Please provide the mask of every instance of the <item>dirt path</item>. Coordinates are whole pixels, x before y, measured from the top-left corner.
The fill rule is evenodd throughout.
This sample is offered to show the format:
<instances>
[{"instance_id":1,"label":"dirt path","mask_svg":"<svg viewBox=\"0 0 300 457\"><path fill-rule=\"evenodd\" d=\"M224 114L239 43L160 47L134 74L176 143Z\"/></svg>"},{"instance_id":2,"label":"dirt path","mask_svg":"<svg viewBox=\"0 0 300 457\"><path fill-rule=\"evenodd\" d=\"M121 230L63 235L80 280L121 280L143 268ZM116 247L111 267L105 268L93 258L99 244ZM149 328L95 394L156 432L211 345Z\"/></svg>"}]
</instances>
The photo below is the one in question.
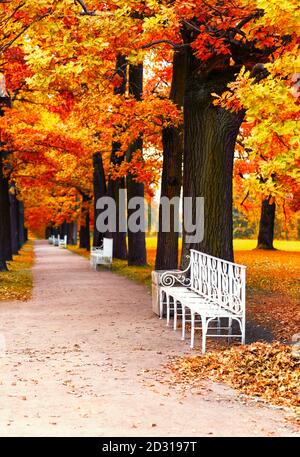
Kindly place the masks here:
<instances>
[{"instance_id":1,"label":"dirt path","mask_svg":"<svg viewBox=\"0 0 300 457\"><path fill-rule=\"evenodd\" d=\"M184 397L181 391L163 384L156 380L153 371L161 368L170 355L189 353L188 346L161 321L152 314L149 295L144 287L109 272L91 272L88 261L65 250L60 250L42 242L36 242L36 263L34 269L34 292L32 300L24 303L10 302L2 303L0 307L0 333L6 337L7 351L0 359L0 436L92 436L259 436L285 436L294 434L295 430L285 421L283 412L255 404L243 404L234 391L221 385L212 383L205 384L200 392L191 392Z\"/></svg>"}]
</instances>

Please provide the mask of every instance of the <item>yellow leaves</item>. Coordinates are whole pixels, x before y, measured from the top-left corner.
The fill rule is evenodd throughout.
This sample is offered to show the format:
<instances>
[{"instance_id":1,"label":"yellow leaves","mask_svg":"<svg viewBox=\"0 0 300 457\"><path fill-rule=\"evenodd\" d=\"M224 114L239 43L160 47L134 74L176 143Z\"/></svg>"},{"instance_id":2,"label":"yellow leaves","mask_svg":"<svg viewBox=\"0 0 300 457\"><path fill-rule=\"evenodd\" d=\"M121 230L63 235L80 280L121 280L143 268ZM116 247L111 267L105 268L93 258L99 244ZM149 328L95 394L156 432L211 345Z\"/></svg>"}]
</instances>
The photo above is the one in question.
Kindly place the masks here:
<instances>
[{"instance_id":1,"label":"yellow leaves","mask_svg":"<svg viewBox=\"0 0 300 457\"><path fill-rule=\"evenodd\" d=\"M190 357L177 359L170 363L169 367L175 375L175 381L183 383L187 385L194 382L201 381L204 377L217 381L222 381L245 394L253 397L260 397L274 405L287 406L292 408L300 414L300 398L299 394L300 376L300 362L291 357L291 348L277 343L270 344L262 343L255 343L248 346L236 347L222 351L208 353L203 356Z\"/></svg>"},{"instance_id":2,"label":"yellow leaves","mask_svg":"<svg viewBox=\"0 0 300 457\"><path fill-rule=\"evenodd\" d=\"M129 55L127 59L129 63L133 65L137 65L144 62L146 51L141 49L139 50L131 50Z\"/></svg>"},{"instance_id":3,"label":"yellow leaves","mask_svg":"<svg viewBox=\"0 0 300 457\"><path fill-rule=\"evenodd\" d=\"M44 110L43 109L40 113L40 118L39 122L35 124L35 128L43 130L51 131L56 129L58 124L61 122L58 114L54 113Z\"/></svg>"},{"instance_id":4,"label":"yellow leaves","mask_svg":"<svg viewBox=\"0 0 300 457\"><path fill-rule=\"evenodd\" d=\"M34 259L33 244L30 240L23 247L18 255L14 257L13 262L8 262L9 272L0 272L0 301L13 300L19 300L23 301L31 298L32 284L32 275L30 270L33 264Z\"/></svg>"}]
</instances>

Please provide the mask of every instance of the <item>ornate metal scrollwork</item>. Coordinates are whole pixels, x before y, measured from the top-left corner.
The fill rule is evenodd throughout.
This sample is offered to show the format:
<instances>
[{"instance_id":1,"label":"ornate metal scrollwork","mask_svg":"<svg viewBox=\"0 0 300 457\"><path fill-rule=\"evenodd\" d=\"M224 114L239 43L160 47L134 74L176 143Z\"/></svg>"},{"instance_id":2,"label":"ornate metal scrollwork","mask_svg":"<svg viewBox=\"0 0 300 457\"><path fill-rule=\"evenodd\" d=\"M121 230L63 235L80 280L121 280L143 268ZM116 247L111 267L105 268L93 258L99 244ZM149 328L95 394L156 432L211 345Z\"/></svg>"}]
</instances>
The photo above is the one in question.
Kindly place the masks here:
<instances>
[{"instance_id":1,"label":"ornate metal scrollwork","mask_svg":"<svg viewBox=\"0 0 300 457\"><path fill-rule=\"evenodd\" d=\"M176 272L167 271L163 273L160 279L160 284L165 287L173 287L177 281L181 285L188 287L192 284L190 278L185 276L185 274L189 271L191 264L191 259L189 255L185 257L190 260L187 268L185 270Z\"/></svg>"}]
</instances>

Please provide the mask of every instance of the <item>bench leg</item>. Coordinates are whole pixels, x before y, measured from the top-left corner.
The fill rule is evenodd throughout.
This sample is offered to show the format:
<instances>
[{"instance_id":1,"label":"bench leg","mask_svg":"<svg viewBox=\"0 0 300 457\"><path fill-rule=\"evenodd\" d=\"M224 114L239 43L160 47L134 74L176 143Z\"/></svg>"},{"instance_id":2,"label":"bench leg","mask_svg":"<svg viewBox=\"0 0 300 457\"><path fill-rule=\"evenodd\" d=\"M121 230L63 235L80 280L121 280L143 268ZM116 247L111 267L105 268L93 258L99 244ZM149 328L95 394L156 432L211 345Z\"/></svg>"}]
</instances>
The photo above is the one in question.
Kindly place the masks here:
<instances>
[{"instance_id":1,"label":"bench leg","mask_svg":"<svg viewBox=\"0 0 300 457\"><path fill-rule=\"evenodd\" d=\"M228 340L228 344L230 341L230 336L232 333L232 323L233 321L231 317L229 318L228 319L228 334L229 336L227 340Z\"/></svg>"},{"instance_id":2,"label":"bench leg","mask_svg":"<svg viewBox=\"0 0 300 457\"><path fill-rule=\"evenodd\" d=\"M185 340L185 325L186 321L185 314L185 307L186 306L182 305L182 335L181 339L184 340Z\"/></svg>"},{"instance_id":3,"label":"bench leg","mask_svg":"<svg viewBox=\"0 0 300 457\"><path fill-rule=\"evenodd\" d=\"M174 299L174 319L173 330L176 331L177 327L177 301L178 300Z\"/></svg>"},{"instance_id":4,"label":"bench leg","mask_svg":"<svg viewBox=\"0 0 300 457\"><path fill-rule=\"evenodd\" d=\"M167 321L166 326L169 326L170 318L170 297L167 293L166 299L167 307Z\"/></svg>"},{"instance_id":5,"label":"bench leg","mask_svg":"<svg viewBox=\"0 0 300 457\"><path fill-rule=\"evenodd\" d=\"M206 318L205 316L201 316L202 328L202 354L205 354L206 350L206 339L207 331Z\"/></svg>"},{"instance_id":6,"label":"bench leg","mask_svg":"<svg viewBox=\"0 0 300 457\"><path fill-rule=\"evenodd\" d=\"M192 350L194 347L195 328L195 313L191 311L191 341L190 346Z\"/></svg>"},{"instance_id":7,"label":"bench leg","mask_svg":"<svg viewBox=\"0 0 300 457\"><path fill-rule=\"evenodd\" d=\"M160 291L159 304L160 314L159 318L162 319L163 317L163 295L164 293L161 289Z\"/></svg>"},{"instance_id":8,"label":"bench leg","mask_svg":"<svg viewBox=\"0 0 300 457\"><path fill-rule=\"evenodd\" d=\"M246 331L245 327L246 321L244 316L242 319L242 335L241 342L244 346L245 342Z\"/></svg>"}]
</instances>

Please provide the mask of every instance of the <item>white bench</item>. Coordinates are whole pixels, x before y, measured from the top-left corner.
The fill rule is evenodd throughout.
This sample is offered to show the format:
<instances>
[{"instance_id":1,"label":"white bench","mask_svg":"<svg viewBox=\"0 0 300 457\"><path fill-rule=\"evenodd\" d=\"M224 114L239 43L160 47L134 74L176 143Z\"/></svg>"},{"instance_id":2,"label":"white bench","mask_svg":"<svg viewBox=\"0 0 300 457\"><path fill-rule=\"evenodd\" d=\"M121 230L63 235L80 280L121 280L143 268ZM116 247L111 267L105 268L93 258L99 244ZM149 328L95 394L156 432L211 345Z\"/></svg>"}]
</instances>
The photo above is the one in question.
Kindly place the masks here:
<instances>
[{"instance_id":1,"label":"white bench","mask_svg":"<svg viewBox=\"0 0 300 457\"><path fill-rule=\"evenodd\" d=\"M58 236L58 246L61 248L66 248L67 246L67 235L63 235L65 236L61 239L59 235Z\"/></svg>"},{"instance_id":2,"label":"white bench","mask_svg":"<svg viewBox=\"0 0 300 457\"><path fill-rule=\"evenodd\" d=\"M245 344L245 301L246 267L241 265L210 256L195 250L190 250L190 262L187 269L176 273L167 271L161 275L160 302L160 319L163 315L165 305L167 309L167 325L169 325L171 307L174 312L174 331L177 327L177 316L182 315L182 339L185 339L186 311L189 311L191 326L191 348L194 348L195 329L202 329L202 353L206 352L206 336L212 337L241 338L241 343ZM239 325L240 333L232 335L232 324L235 319ZM221 321L225 318L229 326L221 327ZM200 322L200 328L195 325L197 316ZM222 334L221 330L228 330L227 334ZM209 327L210 322L216 324L214 327ZM212 329L218 333L207 333Z\"/></svg>"},{"instance_id":3,"label":"white bench","mask_svg":"<svg viewBox=\"0 0 300 457\"><path fill-rule=\"evenodd\" d=\"M67 246L67 235L65 235L62 239L59 234L57 237L53 236L51 242L50 241L50 240L51 236L48 241L49 241L49 243L53 245L53 246L57 246L61 248L66 248Z\"/></svg>"},{"instance_id":4,"label":"white bench","mask_svg":"<svg viewBox=\"0 0 300 457\"><path fill-rule=\"evenodd\" d=\"M109 266L109 268L112 264L113 254L113 239L103 238L103 243L101 247L92 247L91 249L90 258L90 262L91 266L95 269L97 268L97 265L102 265Z\"/></svg>"},{"instance_id":5,"label":"white bench","mask_svg":"<svg viewBox=\"0 0 300 457\"><path fill-rule=\"evenodd\" d=\"M52 235L48 238L48 243L53 245L54 243L55 237L56 236Z\"/></svg>"},{"instance_id":6,"label":"white bench","mask_svg":"<svg viewBox=\"0 0 300 457\"><path fill-rule=\"evenodd\" d=\"M53 246L59 246L59 236L57 237L54 236L53 239L53 244L52 242Z\"/></svg>"}]
</instances>

